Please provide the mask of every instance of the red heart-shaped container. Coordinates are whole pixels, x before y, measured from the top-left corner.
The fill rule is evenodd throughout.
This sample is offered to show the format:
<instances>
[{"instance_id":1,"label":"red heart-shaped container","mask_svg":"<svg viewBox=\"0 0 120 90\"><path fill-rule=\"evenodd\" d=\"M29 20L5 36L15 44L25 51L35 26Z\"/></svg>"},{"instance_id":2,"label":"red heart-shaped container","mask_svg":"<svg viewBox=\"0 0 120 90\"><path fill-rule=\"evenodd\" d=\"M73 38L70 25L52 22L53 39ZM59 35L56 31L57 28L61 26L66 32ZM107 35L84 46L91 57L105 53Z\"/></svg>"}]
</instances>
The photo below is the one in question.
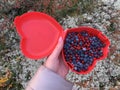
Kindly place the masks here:
<instances>
[{"instance_id":1,"label":"red heart-shaped container","mask_svg":"<svg viewBox=\"0 0 120 90\"><path fill-rule=\"evenodd\" d=\"M68 29L66 33L64 33L64 29L62 27L55 19L48 15L40 12L29 12L19 16L17 16L14 21L14 23L16 27L17 31L21 38L20 45L20 47L24 55L29 58L35 59L39 59L47 56L51 54L55 47L57 43L60 36L62 36L65 41L66 35L70 32L78 32L82 30L86 30L91 33L97 35L106 45L105 49L104 47L103 50L104 54L103 57L100 58L100 60L105 58L106 57L107 57L108 52L108 48L110 44L110 43L106 36L104 35L99 31L93 28L84 26L76 28ZM64 55L62 50L62 53L63 59L65 63L70 69L79 74L86 74L90 72L94 67L96 65L96 61L95 59L92 65L91 65L87 71L83 72L77 72L73 70L71 65L65 61Z\"/></svg>"},{"instance_id":2,"label":"red heart-shaped container","mask_svg":"<svg viewBox=\"0 0 120 90\"><path fill-rule=\"evenodd\" d=\"M97 61L100 60L102 60L106 58L109 51L109 49L108 49L110 44L109 39L103 34L101 34L103 33L98 30L90 27L82 26L78 28L76 28L68 29L64 36L64 41L68 33L73 32L77 32L86 31L90 34L97 36L106 46L103 48L102 47L103 55L102 57L98 59L94 59L94 60L91 66L90 65L87 71L76 72L73 68L72 64L71 64L67 62L66 61L64 56L64 52L62 49L62 53L63 59L65 63L72 71L77 73L80 74L86 74L90 72L95 66Z\"/></svg>"}]
</instances>

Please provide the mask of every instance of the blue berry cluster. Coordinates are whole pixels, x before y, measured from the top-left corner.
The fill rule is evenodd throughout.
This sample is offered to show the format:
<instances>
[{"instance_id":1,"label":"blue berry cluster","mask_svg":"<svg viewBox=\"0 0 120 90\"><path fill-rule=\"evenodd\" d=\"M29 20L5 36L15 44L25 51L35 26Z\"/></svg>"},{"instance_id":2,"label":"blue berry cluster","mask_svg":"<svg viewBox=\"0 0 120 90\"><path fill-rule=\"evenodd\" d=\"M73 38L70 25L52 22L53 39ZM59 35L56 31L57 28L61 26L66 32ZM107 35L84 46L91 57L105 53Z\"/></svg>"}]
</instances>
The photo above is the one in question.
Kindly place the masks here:
<instances>
[{"instance_id":1,"label":"blue berry cluster","mask_svg":"<svg viewBox=\"0 0 120 90\"><path fill-rule=\"evenodd\" d=\"M93 60L98 59L102 56L103 56L103 53L102 48L106 47L105 46L105 44L96 36L91 34L86 31L81 31L83 32L71 32L67 34L64 45L63 52L64 50L64 55L66 62L68 62L74 67L73 69L78 72L83 71L89 70L88 69L91 64L92 66Z\"/></svg>"}]
</instances>

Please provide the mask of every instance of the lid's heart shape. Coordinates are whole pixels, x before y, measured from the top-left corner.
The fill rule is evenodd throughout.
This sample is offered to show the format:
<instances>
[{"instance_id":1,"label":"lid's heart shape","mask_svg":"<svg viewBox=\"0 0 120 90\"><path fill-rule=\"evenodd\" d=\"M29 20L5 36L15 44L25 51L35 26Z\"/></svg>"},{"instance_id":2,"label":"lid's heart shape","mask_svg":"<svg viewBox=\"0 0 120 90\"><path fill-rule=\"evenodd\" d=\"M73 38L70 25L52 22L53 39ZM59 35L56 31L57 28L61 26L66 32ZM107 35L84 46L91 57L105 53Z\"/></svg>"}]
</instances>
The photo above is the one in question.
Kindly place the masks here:
<instances>
[{"instance_id":1,"label":"lid's heart shape","mask_svg":"<svg viewBox=\"0 0 120 90\"><path fill-rule=\"evenodd\" d=\"M57 43L57 41L60 35L62 35L63 29L59 24L60 23L56 23L58 22L56 21L51 17L43 13L37 12L30 12L26 13L21 16L16 17L14 22L18 32L20 34L21 38L21 45L20 43L22 51L25 55L26 56L30 58L37 59L44 57L50 54L54 48Z\"/></svg>"}]
</instances>

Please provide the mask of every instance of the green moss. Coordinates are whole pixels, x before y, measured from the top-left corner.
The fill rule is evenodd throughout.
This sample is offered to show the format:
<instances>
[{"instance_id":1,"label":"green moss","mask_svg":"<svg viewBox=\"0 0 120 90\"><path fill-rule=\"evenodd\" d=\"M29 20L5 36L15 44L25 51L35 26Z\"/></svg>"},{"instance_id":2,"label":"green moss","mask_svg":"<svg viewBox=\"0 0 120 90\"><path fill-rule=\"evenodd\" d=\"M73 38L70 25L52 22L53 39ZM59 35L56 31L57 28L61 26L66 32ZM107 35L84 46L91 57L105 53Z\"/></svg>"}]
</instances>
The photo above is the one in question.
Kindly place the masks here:
<instances>
[{"instance_id":1,"label":"green moss","mask_svg":"<svg viewBox=\"0 0 120 90\"><path fill-rule=\"evenodd\" d=\"M112 32L116 30L115 24L116 23L112 22L109 27L108 30L109 31L111 31Z\"/></svg>"},{"instance_id":2,"label":"green moss","mask_svg":"<svg viewBox=\"0 0 120 90\"><path fill-rule=\"evenodd\" d=\"M5 41L4 42L4 37L0 37L0 51L3 50L7 49L6 48Z\"/></svg>"},{"instance_id":3,"label":"green moss","mask_svg":"<svg viewBox=\"0 0 120 90\"><path fill-rule=\"evenodd\" d=\"M0 43L0 51L5 49L5 47L4 43Z\"/></svg>"},{"instance_id":4,"label":"green moss","mask_svg":"<svg viewBox=\"0 0 120 90\"><path fill-rule=\"evenodd\" d=\"M104 90L105 83L101 82L99 82L99 88L100 90Z\"/></svg>"}]
</instances>

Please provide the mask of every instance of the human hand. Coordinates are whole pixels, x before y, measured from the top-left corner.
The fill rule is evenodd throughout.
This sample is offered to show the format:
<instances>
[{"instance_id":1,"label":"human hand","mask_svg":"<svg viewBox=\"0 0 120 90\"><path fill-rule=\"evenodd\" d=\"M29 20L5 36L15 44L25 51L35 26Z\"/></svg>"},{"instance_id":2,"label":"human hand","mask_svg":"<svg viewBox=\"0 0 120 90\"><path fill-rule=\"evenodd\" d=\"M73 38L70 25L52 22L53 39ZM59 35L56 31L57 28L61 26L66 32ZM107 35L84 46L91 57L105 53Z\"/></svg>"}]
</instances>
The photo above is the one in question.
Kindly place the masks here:
<instances>
[{"instance_id":1,"label":"human hand","mask_svg":"<svg viewBox=\"0 0 120 90\"><path fill-rule=\"evenodd\" d=\"M66 77L64 76L66 76L68 72L68 68L64 63L62 58L61 51L63 47L63 40L61 36L58 41L58 43L51 55L50 55L44 65L49 69L53 71L58 74L64 78Z\"/></svg>"}]
</instances>

